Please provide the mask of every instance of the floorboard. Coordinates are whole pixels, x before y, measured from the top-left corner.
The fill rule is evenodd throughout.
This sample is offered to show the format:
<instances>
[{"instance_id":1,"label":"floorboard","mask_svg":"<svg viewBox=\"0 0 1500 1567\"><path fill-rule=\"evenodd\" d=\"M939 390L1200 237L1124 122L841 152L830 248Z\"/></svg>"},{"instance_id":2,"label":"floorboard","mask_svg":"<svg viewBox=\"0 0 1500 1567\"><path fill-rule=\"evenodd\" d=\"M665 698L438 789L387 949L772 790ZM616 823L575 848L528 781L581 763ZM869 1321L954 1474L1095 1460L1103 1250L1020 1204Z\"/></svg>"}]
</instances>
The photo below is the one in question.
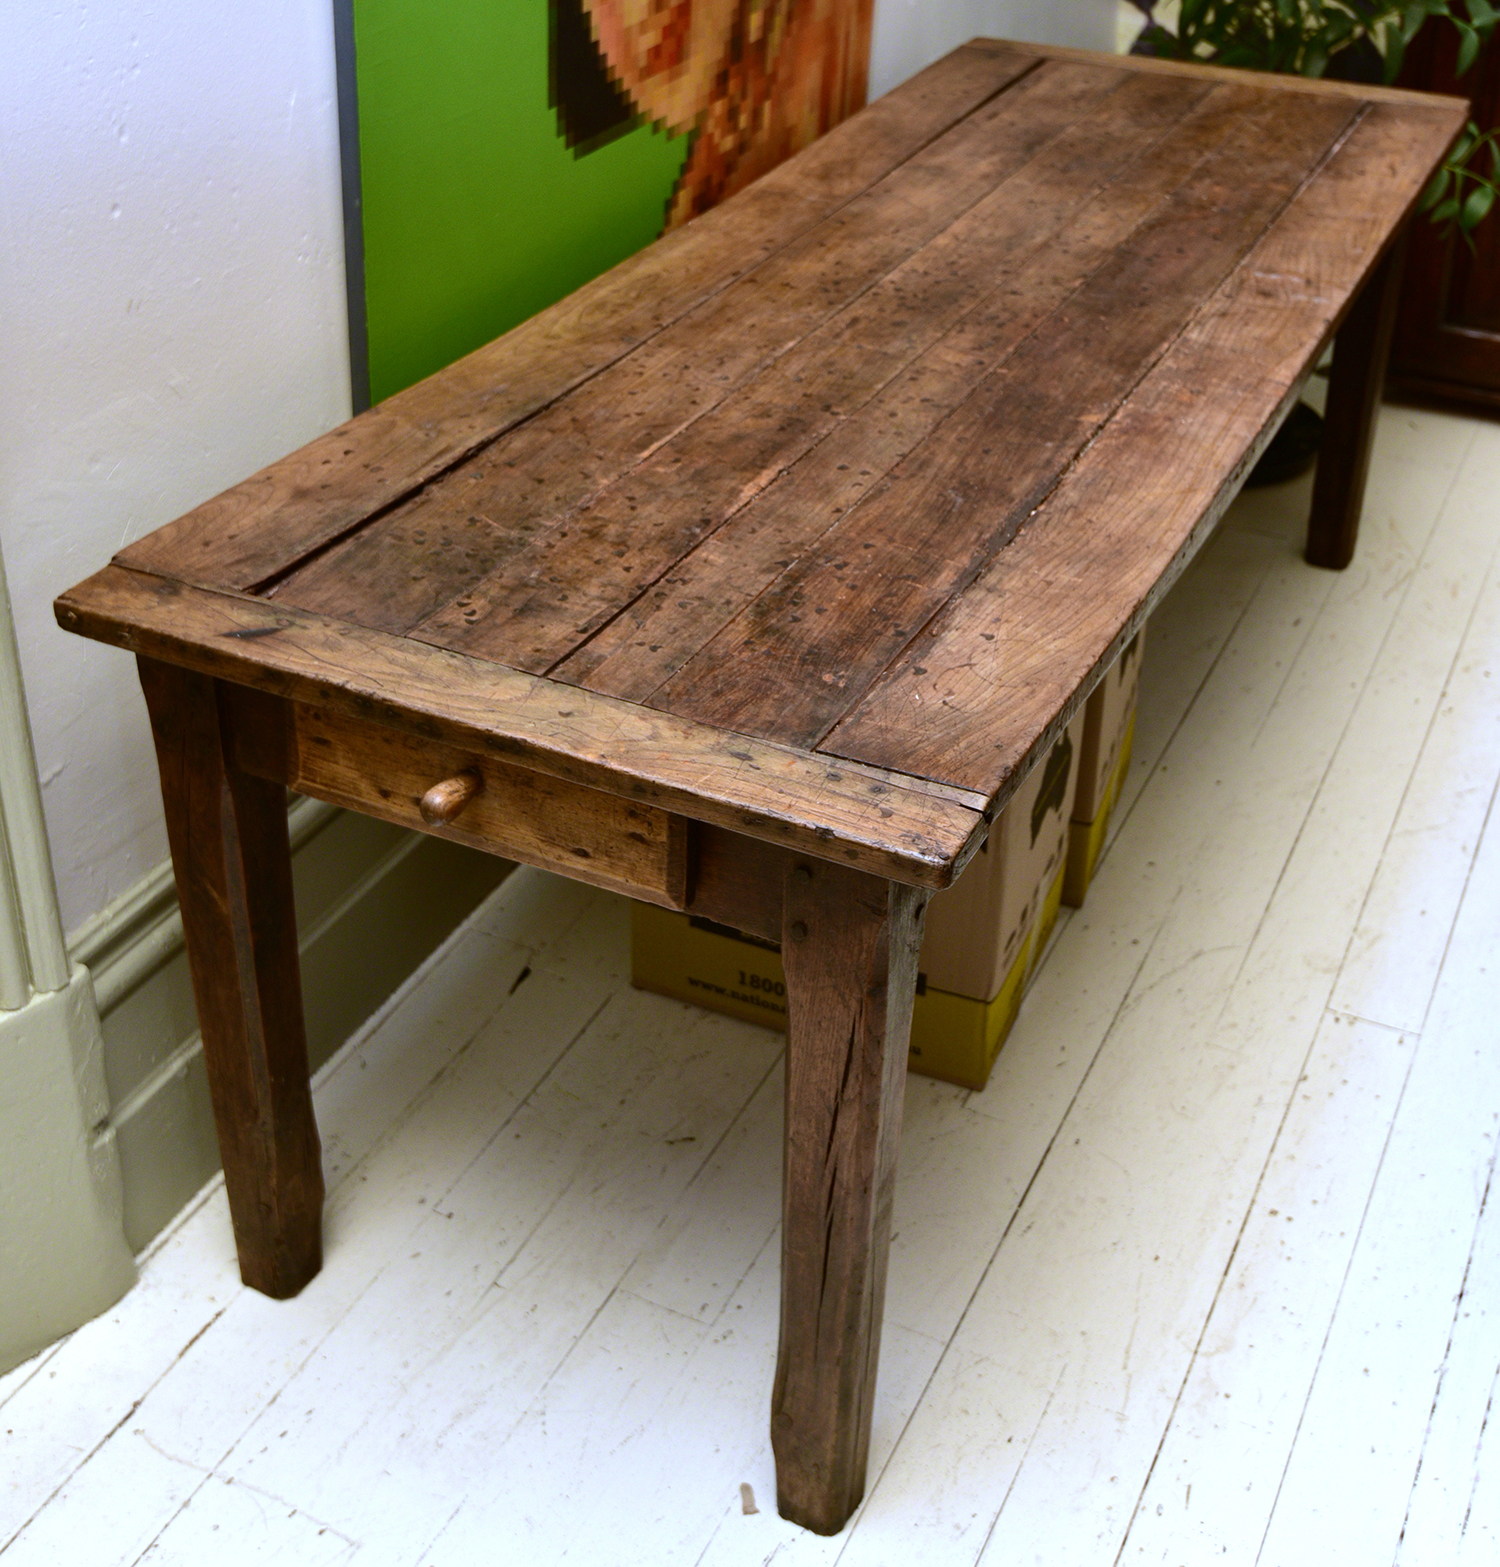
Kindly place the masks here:
<instances>
[{"instance_id":1,"label":"floorboard","mask_svg":"<svg viewBox=\"0 0 1500 1567\"><path fill-rule=\"evenodd\" d=\"M302 1562L392 1567L579 1561L722 1567L1261 1563L1264 1567L1487 1566L1500 1550L1500 1216L1492 1178L1500 1110L1500 824L1500 540L1493 525L1500 428L1460 418L1391 407L1383 411L1359 558L1340 576L1300 562L1306 483L1244 497L1152 620L1134 760L1088 906L1065 917L987 1089L976 1094L913 1077L908 1092L868 1496L843 1535L822 1540L778 1518L766 1421L778 1323L781 1036L630 989L624 903L535 871L516 872L314 1084L330 1191L326 1270L295 1302L271 1303L238 1285L222 1191L213 1186L144 1259L141 1284L112 1311L0 1382L0 1565Z\"/></svg>"}]
</instances>

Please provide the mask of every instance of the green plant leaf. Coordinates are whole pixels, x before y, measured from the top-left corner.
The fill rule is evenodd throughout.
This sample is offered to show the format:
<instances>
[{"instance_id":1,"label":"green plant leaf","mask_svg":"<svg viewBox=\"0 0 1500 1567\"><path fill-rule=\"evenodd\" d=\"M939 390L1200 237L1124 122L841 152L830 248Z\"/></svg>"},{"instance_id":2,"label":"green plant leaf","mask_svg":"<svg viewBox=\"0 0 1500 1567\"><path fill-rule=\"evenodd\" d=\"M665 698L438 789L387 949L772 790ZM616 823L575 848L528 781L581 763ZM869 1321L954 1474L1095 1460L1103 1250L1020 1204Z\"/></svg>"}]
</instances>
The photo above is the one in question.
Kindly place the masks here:
<instances>
[{"instance_id":1,"label":"green plant leaf","mask_svg":"<svg viewBox=\"0 0 1500 1567\"><path fill-rule=\"evenodd\" d=\"M1496 189L1487 183L1478 185L1464 201L1459 221L1460 228L1466 235L1489 213L1495 201Z\"/></svg>"},{"instance_id":2,"label":"green plant leaf","mask_svg":"<svg viewBox=\"0 0 1500 1567\"><path fill-rule=\"evenodd\" d=\"M1456 23L1460 33L1461 39L1456 68L1456 74L1462 76L1471 68L1477 58L1481 44L1481 40L1477 32L1465 23Z\"/></svg>"},{"instance_id":3,"label":"green plant leaf","mask_svg":"<svg viewBox=\"0 0 1500 1567\"><path fill-rule=\"evenodd\" d=\"M1402 31L1397 28L1387 31L1386 38L1384 80L1387 85L1393 83L1399 74L1403 64L1406 45L1406 40Z\"/></svg>"},{"instance_id":4,"label":"green plant leaf","mask_svg":"<svg viewBox=\"0 0 1500 1567\"><path fill-rule=\"evenodd\" d=\"M1427 7L1419 1L1408 6L1402 26L1401 35L1404 43L1409 44L1415 35L1427 20Z\"/></svg>"},{"instance_id":5,"label":"green plant leaf","mask_svg":"<svg viewBox=\"0 0 1500 1567\"><path fill-rule=\"evenodd\" d=\"M1443 197L1452 181L1453 176L1447 167L1442 167L1434 175L1423 192L1419 200L1419 210L1427 211L1434 207Z\"/></svg>"},{"instance_id":6,"label":"green plant leaf","mask_svg":"<svg viewBox=\"0 0 1500 1567\"><path fill-rule=\"evenodd\" d=\"M1432 221L1436 224L1441 225L1452 221L1458 214L1460 210L1460 202L1455 198L1450 198L1435 209L1432 214Z\"/></svg>"}]
</instances>

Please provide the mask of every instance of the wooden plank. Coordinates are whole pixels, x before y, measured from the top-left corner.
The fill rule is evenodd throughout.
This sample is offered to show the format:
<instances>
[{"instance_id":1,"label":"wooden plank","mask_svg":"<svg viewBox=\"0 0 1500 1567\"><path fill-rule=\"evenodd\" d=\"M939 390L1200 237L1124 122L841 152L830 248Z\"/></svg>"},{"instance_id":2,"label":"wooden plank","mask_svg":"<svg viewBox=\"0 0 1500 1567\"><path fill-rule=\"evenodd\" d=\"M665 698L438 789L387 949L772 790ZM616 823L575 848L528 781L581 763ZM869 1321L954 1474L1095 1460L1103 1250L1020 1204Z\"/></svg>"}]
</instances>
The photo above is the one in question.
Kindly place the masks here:
<instances>
[{"instance_id":1,"label":"wooden plank","mask_svg":"<svg viewBox=\"0 0 1500 1567\"><path fill-rule=\"evenodd\" d=\"M313 705L268 696L248 688L225 687L229 712L255 721L235 728L252 736L237 742L235 760L242 769L328 802L670 908L681 909L686 900L687 821L665 811L423 737ZM433 785L462 774L473 774L478 788L449 821L434 823L424 817L422 798Z\"/></svg>"},{"instance_id":2,"label":"wooden plank","mask_svg":"<svg viewBox=\"0 0 1500 1567\"><path fill-rule=\"evenodd\" d=\"M1443 698L1434 716L1334 990L1333 1005L1340 1010L1414 1032L1423 1028L1444 957L1453 916L1462 899L1500 772L1500 707L1489 696L1500 676L1500 576L1495 555L1495 475L1500 472L1500 427L1479 427L1475 447L1453 483L1444 508L1446 527L1462 520L1469 558L1446 580L1423 590L1432 609L1430 622L1407 633L1411 662L1422 662L1442 684ZM1488 557L1488 573L1471 612L1468 600ZM1450 634L1467 613L1462 641L1455 651Z\"/></svg>"},{"instance_id":3,"label":"wooden plank","mask_svg":"<svg viewBox=\"0 0 1500 1567\"><path fill-rule=\"evenodd\" d=\"M734 515L552 673L592 689L644 701L866 495L1110 256L1117 245L1166 201L1191 172L1200 155L1200 138L1226 132L1228 104L1247 101L1241 87L1191 111L1174 134L1110 179L1111 152L1094 146L1086 154L1098 175L1097 200L1085 199L1053 229L1051 215L1056 189L1073 190L1076 173L1045 156L996 194L994 216L985 202L940 242L968 240L970 228L1014 212L1040 235L1040 250L1019 256L1014 270L997 265L996 292L977 291L973 310L904 373L844 421L841 427ZM1086 148L1096 125L1091 119L1055 148L1061 158Z\"/></svg>"},{"instance_id":4,"label":"wooden plank","mask_svg":"<svg viewBox=\"0 0 1500 1567\"><path fill-rule=\"evenodd\" d=\"M1262 1537L1341 1291L1417 1042L1374 1024L1326 1012L1247 1213L1244 1230L1168 1418L1158 1454L1125 1531L1128 1554L1149 1562L1204 1562L1236 1553L1244 1541Z\"/></svg>"},{"instance_id":5,"label":"wooden plank","mask_svg":"<svg viewBox=\"0 0 1500 1567\"><path fill-rule=\"evenodd\" d=\"M1470 891L1456 921L1440 986L1395 1120L1344 1289L1278 1488L1265 1538L1264 1560L1392 1559L1396 1553L1422 1450L1456 1333L1465 1280L1487 1198L1494 1202L1495 1106L1500 1099L1500 1065L1491 1044L1500 988L1492 951L1500 910L1500 836L1493 813L1476 860Z\"/></svg>"},{"instance_id":6,"label":"wooden plank","mask_svg":"<svg viewBox=\"0 0 1500 1567\"><path fill-rule=\"evenodd\" d=\"M976 849L988 827L982 814L939 794L907 790L790 748L779 747L321 616L110 567L58 599L56 610L62 627L224 680L372 721L654 806L919 886L946 887Z\"/></svg>"},{"instance_id":7,"label":"wooden plank","mask_svg":"<svg viewBox=\"0 0 1500 1567\"><path fill-rule=\"evenodd\" d=\"M215 1214L218 1244L206 1242L199 1214L190 1215L153 1253L153 1266L142 1266L140 1281L98 1324L60 1341L53 1352L27 1362L12 1375L25 1378L18 1387L8 1387L3 1407L7 1431L26 1430L27 1440L7 1443L5 1487L0 1492L0 1538L10 1551L17 1536L69 1490L78 1470L140 1406L143 1394L170 1372L220 1313L224 1296L238 1290L238 1273L230 1248L222 1244L223 1210Z\"/></svg>"},{"instance_id":8,"label":"wooden plank","mask_svg":"<svg viewBox=\"0 0 1500 1567\"><path fill-rule=\"evenodd\" d=\"M166 821L242 1280L278 1300L296 1295L320 1269L323 1188L319 1143L310 1097L284 790L240 771L227 757L217 688L210 678L142 657L139 666L159 762Z\"/></svg>"},{"instance_id":9,"label":"wooden plank","mask_svg":"<svg viewBox=\"0 0 1500 1567\"><path fill-rule=\"evenodd\" d=\"M494 342L328 434L120 552L118 563L215 587L252 588L394 503L627 354L821 222L980 105L1040 65L1036 56L988 42L957 51L841 125L719 208L672 233Z\"/></svg>"},{"instance_id":10,"label":"wooden plank","mask_svg":"<svg viewBox=\"0 0 1500 1567\"><path fill-rule=\"evenodd\" d=\"M552 1442L544 1474L521 1442L498 1447L523 1405L480 1398L453 1377L444 1409L463 1439L434 1449L410 1440L403 1410L370 1417L357 1451L341 1459L341 1486L323 1476L342 1427L329 1414L348 1397L360 1398L371 1370L407 1356L394 1350L384 1321L368 1321L362 1338L346 1339L337 1358L318 1361L316 1373L275 1406L296 1415L316 1407L320 1417L277 1442L287 1423L271 1424L274 1412L227 1463L225 1473L266 1446L276 1455L274 1469L262 1470L264 1490L364 1541L378 1537L383 1557L419 1561L423 1554L481 1557L496 1538L539 1540L538 1560L612 1561L607 1527L655 1562L760 1563L780 1547L774 1565L829 1561L843 1551L843 1565L932 1562L951 1567L978 1558L1010 1472L1037 1465L1032 1518L1041 1520L1017 1548L1021 1559L1070 1560L1101 1567L1117 1558L1115 1535L1075 1529L1064 1485L1072 1465L1098 1462L1083 1498L1089 1524L1111 1507L1122 1523L1133 1501L1136 1469L1119 1470L1109 1443L1120 1409L1111 1399L1076 1405L1076 1420L1050 1444L1045 1434L1022 1463L1035 1424L1016 1398L1028 1369L1049 1392L1060 1364L1084 1352L1074 1331L1080 1294L1092 1293L1096 1261L1108 1259L1143 1219L1154 1224L1162 1203L1142 1200L1160 1170L1195 1157L1214 1129L1189 1121L1173 1095L1145 1133L1159 1144L1155 1162L1143 1158L1133 1204L1122 1204L1117 1225L1099 1214L1049 1280L1025 1281L1016 1290L1017 1310L1055 1330L1035 1343L1053 1359L1020 1362L1009 1348L1009 1322L949 1352L929 1383L932 1364L943 1352L952 1324L906 1318L898 1310L901 1296L924 1307L952 1281L961 1311L973 1287L963 1288L961 1270L987 1263L1018 1192L1055 1133L1077 1081L1057 1085L1091 1042L1088 1014L1108 1017L1128 987L1102 971L1112 963L1133 970L1148 947L1154 918L1143 903L1165 886L1198 885L1197 836L1181 837L1182 806L1202 825L1221 789L1234 786L1242 738L1255 732L1261 708L1286 677L1285 648L1296 648L1300 608L1286 602L1271 627L1263 596L1251 610L1262 622L1252 691L1237 640L1212 681L1222 700L1210 701L1211 722L1190 718L1176 757L1151 781L1142 807L1150 815L1145 834L1130 832L1085 915L1073 921L1002 1054L988 1091L970 1096L911 1079L904 1120L869 1496L847 1530L834 1540L808 1536L779 1520L769 1502L775 1488L764 1418L765 1382L775 1353L779 1248L774 1246L743 1284L737 1258L727 1256L741 1214L733 1169L711 1182L707 1167L669 1205L655 1207L642 1243L650 1248L684 1211L694 1232L722 1238L722 1250L684 1255L679 1300L660 1300L714 1324L645 1426L621 1425L583 1395L606 1347L631 1356L630 1337L606 1307L575 1350L561 1349L556 1401L544 1390L534 1409L547 1411ZM517 881L552 884L569 898L490 907L471 928L457 959L446 959L411 993L421 1030L408 1030L403 1011L345 1056L337 1078L325 1080L314 1094L325 1148L356 1134L362 1148L379 1144L347 1181L331 1234L338 1240L338 1261L289 1308L240 1293L223 1265L223 1199L214 1196L144 1266L142 1283L109 1315L72 1337L7 1409L6 1425L29 1434L7 1450L7 1483L25 1478L32 1496L0 1538L6 1540L146 1395L115 1441L138 1431L181 1462L212 1468L236 1444L264 1405L302 1364L335 1314L324 1303L337 1289L343 1311L389 1261L426 1249L432 1231L465 1221L437 1219L419 1239L411 1238L434 1204L490 1140L518 1099L619 985L623 948L617 919L590 919L566 938L550 967L533 959L534 971L509 999L484 1001L494 1018L470 1043L473 986L484 982L501 999L521 966L508 940L487 950L478 938L492 927L514 940L535 922L560 929L594 894L524 871ZM1302 569L1291 546L1277 549L1271 593L1301 581L1317 584L1322 597L1336 599L1373 565L1386 547L1393 518L1401 533L1435 509L1457 463L1441 474L1432 458L1459 449L1480 425L1386 411L1376 452L1370 526L1355 570L1340 577ZM1455 1551L1448 1525L1428 1532L1436 1520L1420 1503L1420 1488L1442 1488L1450 1498L1473 1473L1463 1429L1438 1440L1446 1409L1460 1395L1478 1421L1486 1389L1477 1381L1487 1352L1494 1367L1493 1309L1483 1316L1486 1285L1495 1300L1493 1247L1475 1254L1413 1500L1399 1561L1471 1566L1494 1555ZM125 1470L131 1480L147 1482L118 1506L114 1486L125 1482L106 1445L92 1460L111 1469L111 1484L65 1486L47 1510L57 1513L11 1548L18 1559L66 1559L77 1539L89 1538L93 1560L111 1560L130 1540L116 1521L145 1513L161 1523L181 1499L169 1471ZM595 1170L594 1122L582 1115L562 1135L536 1139L511 1167L513 1187L498 1182L475 1198L476 1208L489 1196L500 1214L530 1213L537 1171L585 1162ZM1120 1333L1111 1347L1118 1367L1127 1353L1135 1389L1172 1381L1177 1340L1141 1327L1133 1294L1113 1296ZM695 1132L703 1145L703 1125L685 1122L699 1101L687 1096L662 1099L659 1117L644 1122L635 1150L607 1169L622 1184L648 1179L665 1139ZM687 1013L665 1001L631 1014L624 1037L611 1040L613 1014L589 1068L619 1084L621 1048L636 1062L636 1032L655 1040ZM1162 617L1182 610L1191 593L1200 611L1219 593L1199 571L1215 561L1233 561L1225 546L1274 546L1220 530L1152 620L1152 646L1159 652ZM423 1302L467 1283L474 1253L456 1248L431 1275L408 1279L407 1299L419 1303L404 1319L392 1313L397 1330L425 1317ZM1356 785L1365 776L1393 774L1400 793L1400 768L1384 752L1385 728L1373 716L1350 763L1365 755L1364 767L1352 765L1340 803L1359 800ZM923 1122L923 1107L948 1093L955 1120L960 1100L999 1134L991 1142L950 1133L947 1120ZM1176 1030L1176 977L1149 986L1137 1002L1169 1041ZM726 1020L694 1037L727 1063L761 1032ZM913 1145L930 1137L934 1204L901 1215L913 1187ZM371 1099L378 1050L385 1061L427 1053L431 1065L411 1079L412 1093L384 1081ZM1471 1534L1487 1515L1494 1530L1493 1418L1482 1452ZM1292 671L1312 684L1326 676L1322 650L1362 636L1353 616L1328 626L1305 671ZM779 1202L779 1170L756 1177L750 1152L739 1163L751 1188L757 1224L768 1197ZM1427 1264L1429 1237L1418 1228L1412 1251L1391 1250L1391 1271L1404 1277L1420 1276ZM1310 878L1339 865L1346 824L1331 817L1312 831L1332 834ZM1277 984L1267 982L1266 1011L1276 1014L1290 978L1301 971L1293 924L1282 952L1295 952ZM1494 965L1484 953L1456 953L1449 979L1487 985L1483 970ZM371 1473L379 1473L381 1495L403 1497L406 1517L394 1529L388 1500L373 1526L367 1501ZM441 1323L431 1342L440 1348L465 1327L480 1344L493 1343L488 1319ZM566 1276L538 1292L538 1316L571 1309ZM626 1360L649 1389L655 1375L653 1339ZM1229 1557L1253 1560L1260 1545L1260 1530L1229 1537ZM1220 1418L1232 1421L1249 1379L1243 1376L1218 1399ZM1405 563L1393 575L1382 573L1364 608L1399 592ZM1236 1051L1236 1071L1267 1081L1254 1046ZM902 1343L923 1346L931 1357L900 1379ZM1205 1386L1233 1356L1243 1369L1244 1338L1225 1357L1205 1356ZM1458 1062L1448 1085L1460 1105L1473 1086L1465 1063ZM1194 1468L1217 1463L1223 1453L1176 1448L1176 1456ZM752 1481L761 1512L746 1518L740 1511L739 1482ZM1110 1195L1107 1157L1092 1165L1093 1195ZM1213 912L1207 892L1183 908L1180 923ZM1255 861L1260 851L1236 818L1236 851ZM1330 708L1303 716L1310 735L1329 730ZM1307 763L1283 752L1275 788ZM42 1454L67 1449L65 1466L41 1476ZM1058 1137L1047 1159L1057 1159L1085 1128ZM1163 661L1148 659L1148 682L1159 697ZM1388 643L1404 658L1413 644L1398 627ZM1319 938L1320 960L1337 946L1323 942L1310 905L1307 928ZM1489 725L1490 707L1451 719L1456 733L1475 713ZM1308 1221L1304 1208L1283 1228L1290 1238ZM229 1311L190 1347L187 1342L229 1303ZM454 1527L433 1547L432 1538L463 1503ZM779 1068L758 1092L779 1098ZM341 1114L333 1116L328 1092L340 1083ZM1223 1203L1220 1223L1237 1223L1241 1212ZM1302 1562L1295 1531L1284 1560ZM1127 1547L1120 1560L1161 1559ZM1161 1135L1182 1131L1186 1142L1168 1148ZM1258 1462L1278 1468L1273 1452L1256 1450ZM994 1238L986 1239L978 1215L994 1220ZM1195 1562L1203 1558L1180 1550L1168 1562ZM1381 692L1381 704L1394 713L1401 704ZM1356 679L1341 660L1334 679ZM902 1321L938 1340L901 1332ZM1440 599L1439 584L1413 590ZM930 1242L946 1220L945 1246ZM631 1385L611 1371L613 1392ZM548 1001L537 1005L537 984L547 985ZM684 1452L702 1453L702 1462L683 1463ZM635 1272L623 1276L622 1291L634 1288ZM336 1509L316 1505L337 1491ZM768 1133L779 1137L779 1104ZM1201 1500L1196 1482L1190 1499L1195 1514ZM1400 479L1391 492L1379 471ZM1110 893L1117 872L1125 896ZM882 1475L885 1457L895 1447L895 1459Z\"/></svg>"},{"instance_id":11,"label":"wooden plank","mask_svg":"<svg viewBox=\"0 0 1500 1567\"><path fill-rule=\"evenodd\" d=\"M264 1498L228 1479L208 1474L182 1506L171 1514L169 1522L149 1541L141 1555L163 1561L203 1561L217 1555L231 1539L234 1553L242 1563L296 1561L300 1567L347 1567L359 1549L359 1542L294 1509L267 1505ZM160 1495L160 1490L136 1480L124 1482L145 1496ZM152 1455L160 1463L163 1454Z\"/></svg>"},{"instance_id":12,"label":"wooden plank","mask_svg":"<svg viewBox=\"0 0 1500 1567\"><path fill-rule=\"evenodd\" d=\"M275 591L276 598L394 632L420 628L424 639L540 673L577 642L575 597L594 570L633 587L643 521L664 528L662 482L676 491L675 525L690 531L711 523L715 495L700 495L705 454L711 454L722 507L742 495L748 476L778 468L777 448L807 449L831 420L830 398L846 403L896 372L907 333L899 313L878 314L870 290L1129 77L1124 72L1046 65L962 121L832 215L617 363L394 512L307 564ZM609 523L626 541L617 556L613 540L579 559L578 541ZM538 609L554 640L536 651L524 639ZM828 364L832 323L845 322L842 366ZM761 418L745 426L747 395Z\"/></svg>"},{"instance_id":13,"label":"wooden plank","mask_svg":"<svg viewBox=\"0 0 1500 1567\"><path fill-rule=\"evenodd\" d=\"M653 696L653 706L787 743L814 745L859 699L933 614L1011 540L1072 462L1277 217L1358 111L1343 100L1299 100L1296 115L1274 94L1259 95L1237 115L1229 139L1209 146L1197 168L1159 212L1151 217L908 458ZM1253 156L1255 179L1244 177Z\"/></svg>"},{"instance_id":14,"label":"wooden plank","mask_svg":"<svg viewBox=\"0 0 1500 1567\"><path fill-rule=\"evenodd\" d=\"M344 1222L366 1231L360 1291L285 1373L282 1395L244 1420L225 1444L220 1472L271 1496L296 1492L303 1510L363 1540L378 1540L387 1560L417 1563L461 1501L506 1493L512 1537L526 1539L527 1454L507 1441L676 1206L780 1055L780 1038L631 990L621 968L621 905L601 905L569 941L577 957L553 970L548 1005L529 1003L535 973L418 1107L397 1160L378 1152L367 1167L398 1210L393 1216L355 1178ZM392 1466L392 1430L401 1431L400 1480L372 1499L371 1478ZM762 1445L769 1356L763 1355L753 1398ZM447 1142L457 1132L468 1156L456 1164ZM588 991L586 1009L570 1004L573 986ZM583 1012L570 1037L558 1024ZM438 1185L425 1171L434 1160L442 1170ZM394 1224L404 1244L381 1238Z\"/></svg>"},{"instance_id":15,"label":"wooden plank","mask_svg":"<svg viewBox=\"0 0 1500 1567\"><path fill-rule=\"evenodd\" d=\"M1377 104L1274 229L1206 305L1199 317L1073 467L1062 485L999 558L904 651L861 704L823 740L821 750L890 766L898 754L903 768L1005 796L1187 563L1228 505L1357 289L1408 212L1425 172L1441 158L1456 131L1457 115L1441 106L1424 113Z\"/></svg>"},{"instance_id":16,"label":"wooden plank","mask_svg":"<svg viewBox=\"0 0 1500 1567\"><path fill-rule=\"evenodd\" d=\"M459 513L524 515L529 537L490 579L478 583L455 562L451 592L461 596L421 623L417 635L539 673L545 672L688 550L831 434L964 316L1009 291L1015 265L1040 251L1077 206L1147 151L1209 89L1077 67L1074 76L1039 71L979 111L818 230L691 319L690 352L664 349L677 330L629 360L609 387L605 377L559 410L558 431L527 428L499 449L515 469L505 492L489 477L471 488L467 468L449 503ZM598 487L577 513L567 510L603 454L628 447L646 459L609 487ZM538 530L536 517L566 524Z\"/></svg>"},{"instance_id":17,"label":"wooden plank","mask_svg":"<svg viewBox=\"0 0 1500 1567\"><path fill-rule=\"evenodd\" d=\"M907 1050L925 900L920 894L856 873L801 861L790 867L784 886L783 958L787 975L788 1019L781 1329L771 1422L780 1514L822 1535L838 1533L863 1496L878 1359Z\"/></svg>"}]
</instances>

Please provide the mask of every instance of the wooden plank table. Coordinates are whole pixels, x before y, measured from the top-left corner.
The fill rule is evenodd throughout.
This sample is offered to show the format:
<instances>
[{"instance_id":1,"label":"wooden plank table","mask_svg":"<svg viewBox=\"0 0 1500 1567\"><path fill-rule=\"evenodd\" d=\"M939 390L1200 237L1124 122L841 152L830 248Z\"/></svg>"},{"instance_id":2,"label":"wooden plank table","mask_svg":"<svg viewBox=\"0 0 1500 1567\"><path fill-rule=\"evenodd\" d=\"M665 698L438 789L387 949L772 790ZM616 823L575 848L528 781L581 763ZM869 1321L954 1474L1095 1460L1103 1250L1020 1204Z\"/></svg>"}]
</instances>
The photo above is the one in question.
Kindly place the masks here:
<instances>
[{"instance_id":1,"label":"wooden plank table","mask_svg":"<svg viewBox=\"0 0 1500 1567\"><path fill-rule=\"evenodd\" d=\"M925 899L957 876L999 810L1213 527L1335 332L1327 449L1314 496L1308 559L1342 567L1353 550L1404 222L1464 117L1454 100L979 40L956 51L745 191L512 332L136 543L56 603L61 625L136 652L158 749L167 819L243 1279L274 1297L295 1294L320 1267L322 1184L302 1029L284 787L783 941L789 997L781 1342L771 1408L781 1512L814 1530L838 1531L862 1496L870 1427L909 1025Z\"/></svg>"}]
</instances>

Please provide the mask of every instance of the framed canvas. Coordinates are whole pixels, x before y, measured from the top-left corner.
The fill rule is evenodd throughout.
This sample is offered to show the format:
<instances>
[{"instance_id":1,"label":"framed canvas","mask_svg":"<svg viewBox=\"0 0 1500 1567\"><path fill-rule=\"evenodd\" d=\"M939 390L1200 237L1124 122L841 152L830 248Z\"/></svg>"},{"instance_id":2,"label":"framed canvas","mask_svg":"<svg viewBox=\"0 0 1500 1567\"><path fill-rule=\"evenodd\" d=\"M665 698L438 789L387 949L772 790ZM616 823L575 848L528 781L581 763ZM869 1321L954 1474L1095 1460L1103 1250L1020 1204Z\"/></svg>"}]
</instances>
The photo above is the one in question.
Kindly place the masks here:
<instances>
[{"instance_id":1,"label":"framed canvas","mask_svg":"<svg viewBox=\"0 0 1500 1567\"><path fill-rule=\"evenodd\" d=\"M390 395L517 324L654 239L733 193L864 104L873 0L334 0L343 170L351 355L356 409Z\"/></svg>"}]
</instances>

